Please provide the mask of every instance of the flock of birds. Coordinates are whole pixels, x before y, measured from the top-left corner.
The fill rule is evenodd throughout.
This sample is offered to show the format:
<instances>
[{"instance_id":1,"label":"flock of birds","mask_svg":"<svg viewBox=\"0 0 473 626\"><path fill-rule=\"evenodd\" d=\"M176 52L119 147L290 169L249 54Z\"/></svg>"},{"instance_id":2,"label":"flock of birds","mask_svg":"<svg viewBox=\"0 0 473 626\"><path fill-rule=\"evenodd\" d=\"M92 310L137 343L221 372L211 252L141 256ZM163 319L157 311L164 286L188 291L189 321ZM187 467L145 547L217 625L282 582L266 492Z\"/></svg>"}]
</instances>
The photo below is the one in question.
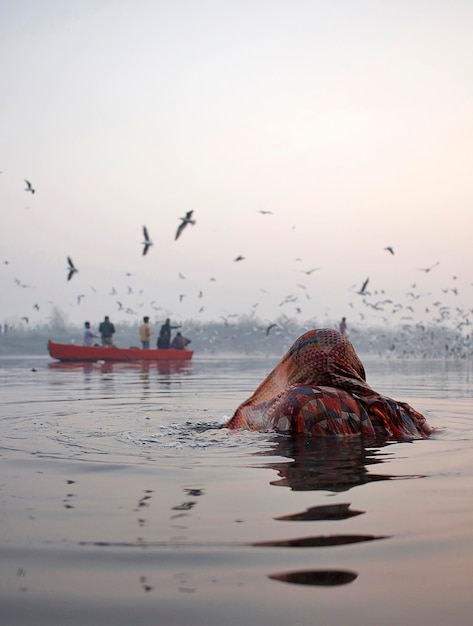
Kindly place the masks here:
<instances>
[{"instance_id":1,"label":"flock of birds","mask_svg":"<svg viewBox=\"0 0 473 626\"><path fill-rule=\"evenodd\" d=\"M370 288L370 278L368 275L358 286L354 284L350 290L360 298L355 303L349 301L348 305L353 311L351 324L355 327L369 320L375 326L379 322L383 327L397 319L400 331L390 345L390 351L401 350L405 354L411 344L412 333L424 332L429 333L437 326L449 326L458 332L462 342L470 340L469 327L472 323L473 310L458 306L454 307L446 304L439 297L424 307L424 314L431 314L429 320L424 322L415 322L414 313L419 319L419 306L431 293L417 293L415 283L411 285L406 294L407 302L397 303L386 295L383 289ZM280 302L281 312L279 316L257 326L259 332L263 331L265 337L284 334L284 328L290 326L291 314L285 310L293 304L295 314L299 315L302 311L299 295L290 294ZM179 239L188 226L195 225L194 210L189 210L180 218L174 237L175 242ZM144 224L142 228L142 256L146 256L154 244L148 229ZM67 281L71 281L79 271L71 257L67 255ZM133 315L138 315L133 306L126 306L122 300L117 301L118 310ZM237 320L239 316L234 314L221 315L225 327L229 327L232 316ZM416 268L427 275L439 265L438 261L430 266ZM454 285L442 289L442 293L458 295L458 287ZM25 178L25 192L35 194L36 190L30 181ZM312 267L300 271L309 276L323 268ZM247 317L255 319L258 302L248 312ZM395 254L394 246L384 246L384 251L393 257ZM156 311L163 310L152 301L149 306ZM240 262L246 258L242 255L238 255L233 262ZM80 304L85 294L77 295L77 304ZM261 215L271 215L272 211L260 210ZM15 278L15 282L22 287L28 286ZM118 292L113 288L109 295L117 296ZM134 290L129 286L127 295L131 296ZM182 302L186 294L181 293L178 300ZM28 323L30 318L23 315L22 320ZM298 283L297 287L306 290L306 286ZM38 312L40 307L36 302L33 307ZM306 298L310 300L310 294L306 292ZM328 322L338 327L337 322ZM179 278L186 279L180 272ZM376 337L384 337L379 332ZM200 290L198 298L203 297Z\"/></svg>"},{"instance_id":2,"label":"flock of birds","mask_svg":"<svg viewBox=\"0 0 473 626\"><path fill-rule=\"evenodd\" d=\"M191 210L186 213L184 217L180 218L181 221L177 229L175 236L175 240L178 239L188 224L194 225L197 222L192 218L193 210ZM143 236L144 240L142 243L143 247L142 254L143 256L147 255L148 251L154 245L149 235L147 227L143 225ZM67 256L68 267L67 268L67 279L69 282L78 271L70 256ZM33 194L34 190L32 190Z\"/></svg>"}]
</instances>

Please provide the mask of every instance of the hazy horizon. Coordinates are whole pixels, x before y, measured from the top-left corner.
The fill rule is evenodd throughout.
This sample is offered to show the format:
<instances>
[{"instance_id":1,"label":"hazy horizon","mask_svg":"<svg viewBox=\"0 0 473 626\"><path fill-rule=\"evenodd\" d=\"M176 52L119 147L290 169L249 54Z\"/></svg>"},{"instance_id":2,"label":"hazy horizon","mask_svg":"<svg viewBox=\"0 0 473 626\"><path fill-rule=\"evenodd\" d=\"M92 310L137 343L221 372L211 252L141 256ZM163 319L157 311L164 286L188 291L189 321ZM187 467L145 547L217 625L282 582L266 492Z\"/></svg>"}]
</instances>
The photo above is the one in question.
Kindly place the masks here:
<instances>
[{"instance_id":1,"label":"hazy horizon","mask_svg":"<svg viewBox=\"0 0 473 626\"><path fill-rule=\"evenodd\" d=\"M445 323L459 328L470 325L473 251L470 242L473 193L470 170L473 149L471 114L473 5L464 1L337 2L281 1L175 2L81 0L71 3L48 0L44 2L1 2L0 47L2 142L0 200L3 210L0 323L21 324L24 316L33 324L46 320L56 305L76 324L110 315L115 321L138 320L145 315L207 321L254 313L268 323L282 315L300 320L347 318L349 324ZM181 218L192 209L195 222L174 240ZM154 244L143 257L144 224ZM69 255L79 271L67 282ZM364 295L357 293L369 277ZM36 193L25 190L28 179Z\"/></svg>"}]
</instances>

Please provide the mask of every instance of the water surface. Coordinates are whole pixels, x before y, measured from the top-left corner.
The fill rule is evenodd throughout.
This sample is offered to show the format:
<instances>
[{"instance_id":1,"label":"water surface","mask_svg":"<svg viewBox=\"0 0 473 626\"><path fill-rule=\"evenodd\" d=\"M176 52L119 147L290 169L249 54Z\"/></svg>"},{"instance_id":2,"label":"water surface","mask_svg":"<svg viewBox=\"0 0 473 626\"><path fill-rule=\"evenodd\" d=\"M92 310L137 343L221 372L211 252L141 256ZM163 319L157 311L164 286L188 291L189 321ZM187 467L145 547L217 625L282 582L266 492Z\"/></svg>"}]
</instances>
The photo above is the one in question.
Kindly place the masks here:
<instances>
[{"instance_id":1,"label":"water surface","mask_svg":"<svg viewBox=\"0 0 473 626\"><path fill-rule=\"evenodd\" d=\"M0 618L8 625L105 624L217 624L386 625L405 623L458 626L471 623L473 546L471 398L473 383L469 361L382 361L371 357L364 359L369 383L378 391L410 403L443 431L430 440L409 442L347 441L293 439L270 433L231 432L218 428L274 365L277 359L197 357L188 364L57 364L45 358L5 358L0 361L1 418L0 423L2 473L0 479Z\"/></svg>"}]
</instances>

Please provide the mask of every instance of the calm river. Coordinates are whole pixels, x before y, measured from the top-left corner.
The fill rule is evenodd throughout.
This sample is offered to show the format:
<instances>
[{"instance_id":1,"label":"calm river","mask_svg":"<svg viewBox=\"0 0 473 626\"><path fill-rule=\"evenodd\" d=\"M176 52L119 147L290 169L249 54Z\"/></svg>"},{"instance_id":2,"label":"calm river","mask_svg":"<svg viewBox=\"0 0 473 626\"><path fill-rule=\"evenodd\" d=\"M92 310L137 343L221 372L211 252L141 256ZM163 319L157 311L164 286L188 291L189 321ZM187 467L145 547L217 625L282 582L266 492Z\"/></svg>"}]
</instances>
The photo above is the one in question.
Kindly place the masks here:
<instances>
[{"instance_id":1,"label":"calm river","mask_svg":"<svg viewBox=\"0 0 473 626\"><path fill-rule=\"evenodd\" d=\"M1 414L0 419L0 622L6 626L134 625L258 626L356 626L414 624L465 626L473 622L473 490L472 369L469 362L379 360L373 357L364 358L368 382L376 391L410 403L442 431L430 440L387 444L377 443L293 440L270 433L231 432L218 428L274 366L278 358L198 357L182 365L97 364L63 365L42 357L0 359Z\"/></svg>"}]
</instances>

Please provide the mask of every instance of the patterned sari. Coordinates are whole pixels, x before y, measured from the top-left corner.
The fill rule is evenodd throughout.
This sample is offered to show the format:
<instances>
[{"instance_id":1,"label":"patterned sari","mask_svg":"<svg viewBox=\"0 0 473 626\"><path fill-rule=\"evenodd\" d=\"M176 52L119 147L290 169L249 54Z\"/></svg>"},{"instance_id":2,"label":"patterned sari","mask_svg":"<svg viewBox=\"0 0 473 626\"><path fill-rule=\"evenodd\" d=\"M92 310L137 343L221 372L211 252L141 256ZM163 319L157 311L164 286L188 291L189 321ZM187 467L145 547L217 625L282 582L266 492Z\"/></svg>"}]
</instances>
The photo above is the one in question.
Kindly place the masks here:
<instances>
[{"instance_id":1,"label":"patterned sari","mask_svg":"<svg viewBox=\"0 0 473 626\"><path fill-rule=\"evenodd\" d=\"M293 345L279 363L258 387L251 397L242 404L225 426L231 429L270 430L283 433L319 436L349 436L358 435L400 438L424 438L435 432L423 416L406 403L398 402L377 393L366 383L364 368L350 341L337 330L327 329L318 329L306 332Z\"/></svg>"}]
</instances>

